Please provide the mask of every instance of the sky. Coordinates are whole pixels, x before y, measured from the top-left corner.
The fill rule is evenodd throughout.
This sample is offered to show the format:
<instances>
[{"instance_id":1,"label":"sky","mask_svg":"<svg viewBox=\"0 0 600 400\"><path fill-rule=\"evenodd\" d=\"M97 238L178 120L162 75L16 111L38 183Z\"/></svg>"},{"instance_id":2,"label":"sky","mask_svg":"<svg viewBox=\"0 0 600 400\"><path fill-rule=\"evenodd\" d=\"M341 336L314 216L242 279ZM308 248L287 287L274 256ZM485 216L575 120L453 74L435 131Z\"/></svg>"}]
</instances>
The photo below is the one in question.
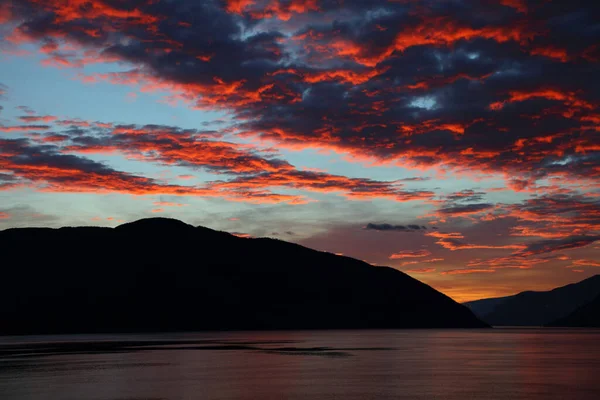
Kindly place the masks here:
<instances>
[{"instance_id":1,"label":"sky","mask_svg":"<svg viewBox=\"0 0 600 400\"><path fill-rule=\"evenodd\" d=\"M461 301L512 294L525 290L546 290L600 273L600 1L505 0L202 0L0 0L0 229L31 226L112 226L146 217L170 217L243 236L272 237L398 269Z\"/></svg>"}]
</instances>

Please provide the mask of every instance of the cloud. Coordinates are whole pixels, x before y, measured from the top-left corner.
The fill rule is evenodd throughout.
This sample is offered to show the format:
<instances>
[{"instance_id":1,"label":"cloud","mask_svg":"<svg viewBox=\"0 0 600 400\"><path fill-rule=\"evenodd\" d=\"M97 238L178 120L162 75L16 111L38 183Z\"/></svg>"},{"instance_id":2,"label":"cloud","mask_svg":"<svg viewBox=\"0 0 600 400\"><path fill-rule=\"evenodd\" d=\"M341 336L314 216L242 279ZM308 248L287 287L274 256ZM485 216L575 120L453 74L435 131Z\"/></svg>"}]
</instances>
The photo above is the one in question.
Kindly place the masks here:
<instances>
[{"instance_id":1,"label":"cloud","mask_svg":"<svg viewBox=\"0 0 600 400\"><path fill-rule=\"evenodd\" d=\"M278 203L282 202L299 203L304 201L301 196L278 194L265 190L231 190L214 188L209 185L199 186L185 186L160 183L153 179L116 170L98 162L86 158L60 152L60 148L52 144L36 145L25 139L0 139L0 165L3 169L10 172L8 183L0 186L2 190L14 189L17 185L32 187L40 191L51 192L63 192L124 193L138 195L164 195L214 197L225 198L230 201L243 201L253 203Z\"/></svg>"},{"instance_id":2,"label":"cloud","mask_svg":"<svg viewBox=\"0 0 600 400\"><path fill-rule=\"evenodd\" d=\"M574 236L558 239L541 240L528 244L523 250L519 252L520 255L527 256L549 253L566 250L574 249L587 246L596 242L596 241L600 241L600 235L588 236Z\"/></svg>"},{"instance_id":3,"label":"cloud","mask_svg":"<svg viewBox=\"0 0 600 400\"><path fill-rule=\"evenodd\" d=\"M540 258L532 258L517 254L512 254L508 256L492 258L481 260L483 259L476 259L468 262L468 267L473 268L479 268L486 267L494 270L503 269L523 269L525 270L533 268L538 265L547 263L551 261L559 259L559 258L546 257Z\"/></svg>"},{"instance_id":4,"label":"cloud","mask_svg":"<svg viewBox=\"0 0 600 400\"><path fill-rule=\"evenodd\" d=\"M153 203L155 206L164 207L181 207L189 205L180 203L163 201L158 201Z\"/></svg>"},{"instance_id":5,"label":"cloud","mask_svg":"<svg viewBox=\"0 0 600 400\"><path fill-rule=\"evenodd\" d=\"M171 166L204 169L214 174L225 175L228 179L210 181L199 187L160 184L155 181L112 170L102 164L104 171L112 178L106 182L105 191L131 191L141 194L169 194L214 197L224 197L231 201L242 201L260 203L276 203L303 204L309 201L305 196L272 193L271 189L275 187L323 193L335 193L352 200L385 199L399 202L429 199L435 195L432 191L406 190L403 184L395 181L388 182L362 178L353 178L317 171L299 170L287 162L275 157L272 150L258 150L253 146L221 140L222 134L212 131L189 129L160 125L118 125L70 119L54 121L54 131L48 134L30 133L31 142L20 140L2 142L6 148L16 148L6 162L6 169L16 175L23 175L24 180L52 181L67 173L64 168L53 169L37 176L33 173L25 173L22 166L14 160L25 160L25 153L19 158L14 155L24 151L37 152L44 156L26 158L30 162L45 160L68 160L85 166L95 164L83 156L90 154L107 154L120 153L131 159ZM90 181L88 185L70 185L69 191L91 191L91 186L102 192L102 178L95 183ZM65 190L68 179L63 179L60 185L50 185L43 190ZM141 184L128 189L127 184L134 180ZM123 180L115 187L110 187L118 179ZM73 181L85 179L78 175ZM408 229L421 229L417 225ZM45 129L53 129L49 124Z\"/></svg>"},{"instance_id":6,"label":"cloud","mask_svg":"<svg viewBox=\"0 0 600 400\"><path fill-rule=\"evenodd\" d=\"M441 272L442 275L460 275L473 274L492 273L496 272L495 270L487 269L470 269L466 268L468 269L461 269L449 270Z\"/></svg>"},{"instance_id":7,"label":"cloud","mask_svg":"<svg viewBox=\"0 0 600 400\"><path fill-rule=\"evenodd\" d=\"M427 226L415 225L417 224L401 225L395 225L384 223L379 224L377 223L369 223L363 228L367 230L386 231L411 232L423 230L427 230Z\"/></svg>"},{"instance_id":8,"label":"cloud","mask_svg":"<svg viewBox=\"0 0 600 400\"><path fill-rule=\"evenodd\" d=\"M8 228L17 227L46 226L64 223L64 220L54 215L50 215L40 211L28 205L12 205L14 206L2 207L0 209L0 227L6 227Z\"/></svg>"},{"instance_id":9,"label":"cloud","mask_svg":"<svg viewBox=\"0 0 600 400\"><path fill-rule=\"evenodd\" d=\"M39 122L48 123L52 122L58 119L58 117L48 115L44 116L39 116L28 115L24 116L20 116L18 117L22 122L29 123L35 123Z\"/></svg>"},{"instance_id":10,"label":"cloud","mask_svg":"<svg viewBox=\"0 0 600 400\"><path fill-rule=\"evenodd\" d=\"M520 250L526 247L524 246L526 245L516 244L497 245L493 244L478 244L468 243L455 239L439 239L436 243L445 248L452 251L461 250L486 249L485 250L512 249Z\"/></svg>"},{"instance_id":11,"label":"cloud","mask_svg":"<svg viewBox=\"0 0 600 400\"><path fill-rule=\"evenodd\" d=\"M522 250L527 246L520 244L478 244L468 243L459 239L464 239L464 235L458 233L429 232L424 235L439 239L435 242L444 248L452 251L461 250L471 250L475 249L496 250L507 249Z\"/></svg>"},{"instance_id":12,"label":"cloud","mask_svg":"<svg viewBox=\"0 0 600 400\"><path fill-rule=\"evenodd\" d=\"M20 125L10 126L0 125L0 132L24 132L31 131L48 130L52 128L48 125Z\"/></svg>"},{"instance_id":13,"label":"cloud","mask_svg":"<svg viewBox=\"0 0 600 400\"><path fill-rule=\"evenodd\" d=\"M474 204L455 205L438 209L437 211L439 214L453 216L462 216L466 215L477 214L494 208L494 204L486 203L478 203Z\"/></svg>"},{"instance_id":14,"label":"cloud","mask_svg":"<svg viewBox=\"0 0 600 400\"><path fill-rule=\"evenodd\" d=\"M35 110L27 106L19 105L21 106L16 106L15 108L29 115L34 115L36 114Z\"/></svg>"},{"instance_id":15,"label":"cloud","mask_svg":"<svg viewBox=\"0 0 600 400\"><path fill-rule=\"evenodd\" d=\"M409 273L413 273L422 274L432 273L436 271L436 268L422 268L418 269L414 269L408 270L405 272Z\"/></svg>"},{"instance_id":16,"label":"cloud","mask_svg":"<svg viewBox=\"0 0 600 400\"><path fill-rule=\"evenodd\" d=\"M519 224L513 227L510 235L526 237L538 237L546 239L567 239L573 236L595 235L600 234L600 199L570 192L566 193L548 193L505 207L507 213L500 217L517 219Z\"/></svg>"},{"instance_id":17,"label":"cloud","mask_svg":"<svg viewBox=\"0 0 600 400\"><path fill-rule=\"evenodd\" d=\"M240 136L256 138L290 148L314 148L338 151L357 161L375 160L411 168L452 170L458 172L502 174L513 187L524 191L546 178L558 176L571 179L597 180L599 158L596 125L600 92L594 67L596 42L594 16L600 11L594 2L562 4L547 2L531 7L525 1L507 0L465 5L461 2L392 2L374 1L318 2L311 0L277 1L148 1L102 2L86 8L83 4L23 0L18 6L9 5L5 14L17 27L9 36L14 43L38 43L48 57L47 64L76 67L106 60L122 61L133 67L128 71L82 76L84 81L138 86L141 91L170 91L169 97L201 109L231 111L237 122L235 129Z\"/></svg>"},{"instance_id":18,"label":"cloud","mask_svg":"<svg viewBox=\"0 0 600 400\"><path fill-rule=\"evenodd\" d=\"M426 263L434 263L442 261L444 261L444 259L442 258L432 258L434 259L422 260L406 261L400 264L400 266L404 266L411 265Z\"/></svg>"},{"instance_id":19,"label":"cloud","mask_svg":"<svg viewBox=\"0 0 600 400\"><path fill-rule=\"evenodd\" d=\"M568 267L570 268L575 267L587 267L585 266L594 267L600 267L600 262L592 260L580 259L576 260L573 260L572 264Z\"/></svg>"},{"instance_id":20,"label":"cloud","mask_svg":"<svg viewBox=\"0 0 600 400\"><path fill-rule=\"evenodd\" d=\"M413 251L409 250L404 250L406 251L401 251L390 255L389 259L394 259L413 258L426 257L432 254L431 253L431 252L427 250L417 250Z\"/></svg>"},{"instance_id":21,"label":"cloud","mask_svg":"<svg viewBox=\"0 0 600 400\"><path fill-rule=\"evenodd\" d=\"M488 272L505 268L525 269L558 261L547 257L591 244L600 234L600 209L597 194L600 169L600 83L596 77L600 58L595 17L600 14L600 6L593 2L536 2L514 0L431 2L263 0L195 1L137 0L89 2L26 0L2 3L0 19L7 22L4 40L18 46L37 46L45 67L76 68L74 76L85 85L122 85L134 93L152 93L171 103L181 103L193 109L223 112L227 117L189 129L159 125L138 125L39 115L22 107L23 119L0 129L26 138L0 142L0 191L26 187L39 191L192 196L258 203L299 205L318 200L326 206L322 193L359 201L380 199L397 202L417 201L432 208L420 224L368 223L360 234L374 242L395 237L369 231L425 233L403 236L419 249L427 245L433 254L468 267L449 274ZM428 190L433 184L419 177L390 181L297 168L282 157L286 150L308 149L338 154L347 162L408 169L437 178L504 179L506 191L520 191L517 204L497 203L512 200L509 193L492 194L487 185L443 195L456 180ZM175 184L93 161L108 154L165 168L178 167ZM353 217L357 223L392 220L393 213ZM169 210L166 203L183 204L169 198L154 209ZM396 244L380 251L384 258L398 248ZM81 68L108 61L101 69ZM278 225L265 232L284 232Z\"/></svg>"}]
</instances>

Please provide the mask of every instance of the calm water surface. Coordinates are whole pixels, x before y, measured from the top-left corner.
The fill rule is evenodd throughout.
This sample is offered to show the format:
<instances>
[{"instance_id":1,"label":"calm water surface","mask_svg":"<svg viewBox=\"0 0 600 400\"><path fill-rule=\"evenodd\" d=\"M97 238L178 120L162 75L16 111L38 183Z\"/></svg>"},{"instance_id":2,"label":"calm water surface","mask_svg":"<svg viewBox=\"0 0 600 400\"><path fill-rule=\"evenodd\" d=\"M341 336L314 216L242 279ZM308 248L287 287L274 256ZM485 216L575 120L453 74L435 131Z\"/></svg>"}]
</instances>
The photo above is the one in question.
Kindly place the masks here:
<instances>
[{"instance_id":1,"label":"calm water surface","mask_svg":"<svg viewBox=\"0 0 600 400\"><path fill-rule=\"evenodd\" d=\"M600 400L600 330L495 329L466 331L453 330L248 332L141 335L89 335L33 337L0 337L0 399L104 400L271 399L336 399L351 400L388 399L433 399L456 400L483 399L543 399Z\"/></svg>"}]
</instances>

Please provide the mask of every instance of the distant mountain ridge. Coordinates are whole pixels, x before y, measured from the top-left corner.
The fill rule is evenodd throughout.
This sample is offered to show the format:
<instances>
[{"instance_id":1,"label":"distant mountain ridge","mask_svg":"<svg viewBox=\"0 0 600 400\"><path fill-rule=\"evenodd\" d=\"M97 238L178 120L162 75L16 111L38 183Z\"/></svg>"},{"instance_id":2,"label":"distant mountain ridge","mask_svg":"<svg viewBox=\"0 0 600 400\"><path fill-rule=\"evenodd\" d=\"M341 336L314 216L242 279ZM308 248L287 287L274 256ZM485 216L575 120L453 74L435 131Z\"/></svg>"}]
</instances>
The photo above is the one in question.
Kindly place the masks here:
<instances>
[{"instance_id":1,"label":"distant mountain ridge","mask_svg":"<svg viewBox=\"0 0 600 400\"><path fill-rule=\"evenodd\" d=\"M579 308L587 304L600 295L600 275L596 275L580 282L571 284L548 291L542 292L527 291L515 295L499 298L484 299L465 303L479 318L493 326L545 326L565 317Z\"/></svg>"},{"instance_id":2,"label":"distant mountain ridge","mask_svg":"<svg viewBox=\"0 0 600 400\"><path fill-rule=\"evenodd\" d=\"M568 315L550 323L549 326L558 327L591 327L600 328L600 294L592 301L580 307Z\"/></svg>"},{"instance_id":3,"label":"distant mountain ridge","mask_svg":"<svg viewBox=\"0 0 600 400\"><path fill-rule=\"evenodd\" d=\"M248 239L202 227L195 227L176 220L155 217L111 228L88 227L55 229L43 228L8 229L0 232L4 260L12 260L3 264L0 286L0 334L31 334L56 333L262 329L412 328L470 328L487 327L469 309L430 287L395 269L375 266L350 258L317 251L275 239Z\"/></svg>"}]
</instances>

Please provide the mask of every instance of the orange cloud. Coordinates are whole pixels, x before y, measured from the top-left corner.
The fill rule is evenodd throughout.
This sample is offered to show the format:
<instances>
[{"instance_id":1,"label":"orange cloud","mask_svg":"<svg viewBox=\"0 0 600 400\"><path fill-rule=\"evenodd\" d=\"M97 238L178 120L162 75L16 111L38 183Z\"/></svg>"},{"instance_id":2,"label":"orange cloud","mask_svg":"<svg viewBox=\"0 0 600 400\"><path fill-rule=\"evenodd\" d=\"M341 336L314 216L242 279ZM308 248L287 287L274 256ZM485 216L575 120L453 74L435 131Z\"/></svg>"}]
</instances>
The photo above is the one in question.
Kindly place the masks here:
<instances>
[{"instance_id":1,"label":"orange cloud","mask_svg":"<svg viewBox=\"0 0 600 400\"><path fill-rule=\"evenodd\" d=\"M432 254L427 250L418 250L414 251L406 250L407 251L403 251L390 255L389 259L394 259L413 258L426 257Z\"/></svg>"},{"instance_id":2,"label":"orange cloud","mask_svg":"<svg viewBox=\"0 0 600 400\"><path fill-rule=\"evenodd\" d=\"M454 270L450 270L441 272L442 275L458 275L471 274L488 273L492 273L496 272L495 270L485 269L456 269Z\"/></svg>"},{"instance_id":3,"label":"orange cloud","mask_svg":"<svg viewBox=\"0 0 600 400\"><path fill-rule=\"evenodd\" d=\"M464 238L460 233L429 232L424 235L440 239L435 243L451 251L475 249L508 249L523 250L527 246L519 244L497 245L486 245L466 243L458 240Z\"/></svg>"},{"instance_id":4,"label":"orange cloud","mask_svg":"<svg viewBox=\"0 0 600 400\"><path fill-rule=\"evenodd\" d=\"M432 273L436 271L436 268L423 268L419 269L413 269L405 271L408 273L414 273L421 274Z\"/></svg>"},{"instance_id":5,"label":"orange cloud","mask_svg":"<svg viewBox=\"0 0 600 400\"><path fill-rule=\"evenodd\" d=\"M593 267L600 267L600 262L598 261L592 260L581 259L577 260L573 260L572 265L568 267L582 267L586 266Z\"/></svg>"},{"instance_id":6,"label":"orange cloud","mask_svg":"<svg viewBox=\"0 0 600 400\"><path fill-rule=\"evenodd\" d=\"M444 259L442 258L435 258L433 259L423 260L407 261L400 264L400 266L404 266L411 265L426 263L434 263L442 261L444 261Z\"/></svg>"},{"instance_id":7,"label":"orange cloud","mask_svg":"<svg viewBox=\"0 0 600 400\"><path fill-rule=\"evenodd\" d=\"M189 205L187 204L177 203L173 202L158 201L153 203L155 206L166 207L181 207Z\"/></svg>"}]
</instances>

